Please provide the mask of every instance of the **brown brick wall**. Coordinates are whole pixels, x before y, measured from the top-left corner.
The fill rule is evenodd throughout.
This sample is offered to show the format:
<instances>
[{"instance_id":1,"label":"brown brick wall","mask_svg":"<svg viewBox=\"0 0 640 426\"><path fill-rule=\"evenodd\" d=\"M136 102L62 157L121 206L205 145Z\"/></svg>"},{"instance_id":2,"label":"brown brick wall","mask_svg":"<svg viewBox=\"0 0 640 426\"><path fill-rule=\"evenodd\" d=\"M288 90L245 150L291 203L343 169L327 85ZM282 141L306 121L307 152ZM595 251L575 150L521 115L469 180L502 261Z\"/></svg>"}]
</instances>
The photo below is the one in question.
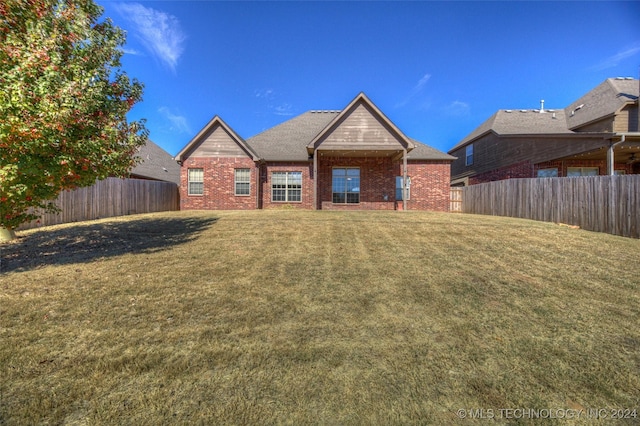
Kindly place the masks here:
<instances>
[{"instance_id":1,"label":"brown brick wall","mask_svg":"<svg viewBox=\"0 0 640 426\"><path fill-rule=\"evenodd\" d=\"M395 178L397 170L390 157L361 157L357 158L341 157L319 157L318 162L318 179L319 183L318 194L320 208L328 210L393 210L395 206ZM332 204L332 171L334 167L360 167L360 204Z\"/></svg>"},{"instance_id":2,"label":"brown brick wall","mask_svg":"<svg viewBox=\"0 0 640 426\"><path fill-rule=\"evenodd\" d=\"M257 166L251 159L235 158L190 158L184 161L181 171L181 209L209 209L213 210L271 208L290 208L313 209L314 182L313 177L313 164L309 162L294 162L288 163L270 162ZM318 208L330 210L394 210L397 206L395 195L395 178L402 175L402 161L394 161L389 157L364 158L324 157L319 160ZM408 174L411 178L411 196L407 203L408 210L420 210L449 211L450 162L446 162L413 160L408 162ZM332 171L333 167L360 167L360 204L332 204ZM301 172L303 180L301 202L271 202L271 175L273 171ZM236 168L251 168L251 188L249 196L234 196L234 172ZM202 168L204 172L204 195L187 195L188 168Z\"/></svg>"},{"instance_id":3,"label":"brown brick wall","mask_svg":"<svg viewBox=\"0 0 640 426\"><path fill-rule=\"evenodd\" d=\"M598 167L600 175L607 175L607 162L604 160L557 160L535 164L533 177L537 176L537 171L541 169L552 168L558 168L558 176L563 177L567 175L567 167ZM634 174L633 166L625 163L614 163L614 170L624 170L626 174Z\"/></svg>"},{"instance_id":4,"label":"brown brick wall","mask_svg":"<svg viewBox=\"0 0 640 426\"><path fill-rule=\"evenodd\" d=\"M469 178L469 185L514 178L528 178L535 177L533 169L533 164L529 161L524 161L498 169L476 175Z\"/></svg>"},{"instance_id":5,"label":"brown brick wall","mask_svg":"<svg viewBox=\"0 0 640 426\"><path fill-rule=\"evenodd\" d=\"M254 162L248 158L210 158L196 157L187 159L183 164L181 170L180 203L182 210L200 209L205 210L236 210L256 209L257 193L256 195L258 170ZM236 168L251 168L250 196L236 196L234 185ZM189 168L202 168L204 176L204 195L188 195L188 172Z\"/></svg>"},{"instance_id":6,"label":"brown brick wall","mask_svg":"<svg viewBox=\"0 0 640 426\"><path fill-rule=\"evenodd\" d=\"M407 210L449 211L450 199L450 162L422 161L408 161L408 174L411 178L410 198L407 202ZM402 164L398 164L398 175L402 175Z\"/></svg>"},{"instance_id":7,"label":"brown brick wall","mask_svg":"<svg viewBox=\"0 0 640 426\"><path fill-rule=\"evenodd\" d=\"M570 167L599 167L599 175L606 175L607 171L607 165L605 160L555 160L539 163L534 165L527 161L516 164L489 172L479 174L469 178L469 184L471 185L499 180L514 178L535 178L539 169L558 168L558 177L563 177L567 176L567 169ZM624 170L626 174L630 174L634 173L634 169L632 165L628 165L624 163L615 163L614 170Z\"/></svg>"},{"instance_id":8,"label":"brown brick wall","mask_svg":"<svg viewBox=\"0 0 640 426\"><path fill-rule=\"evenodd\" d=\"M313 209L313 172L312 174L313 164L309 162L298 163L298 162L285 163L277 162L269 162L260 167L262 195L261 196L261 208L269 209L270 208L290 208ZM271 173L275 171L278 172L302 172L302 187L301 202L275 202L271 201L272 197L271 190Z\"/></svg>"}]
</instances>

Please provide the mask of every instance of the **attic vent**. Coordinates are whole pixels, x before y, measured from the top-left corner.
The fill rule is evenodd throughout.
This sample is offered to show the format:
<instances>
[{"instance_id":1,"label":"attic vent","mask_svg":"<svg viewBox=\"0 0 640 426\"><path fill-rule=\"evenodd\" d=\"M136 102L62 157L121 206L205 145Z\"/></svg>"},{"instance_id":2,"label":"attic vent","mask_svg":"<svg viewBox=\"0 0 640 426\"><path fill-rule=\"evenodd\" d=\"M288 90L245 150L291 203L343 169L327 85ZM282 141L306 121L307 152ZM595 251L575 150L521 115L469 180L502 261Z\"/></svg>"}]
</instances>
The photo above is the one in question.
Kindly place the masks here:
<instances>
[{"instance_id":1,"label":"attic vent","mask_svg":"<svg viewBox=\"0 0 640 426\"><path fill-rule=\"evenodd\" d=\"M525 113L528 111L525 109L520 110L521 113Z\"/></svg>"},{"instance_id":2,"label":"attic vent","mask_svg":"<svg viewBox=\"0 0 640 426\"><path fill-rule=\"evenodd\" d=\"M511 110L505 110L506 113L510 113L513 111Z\"/></svg>"},{"instance_id":3,"label":"attic vent","mask_svg":"<svg viewBox=\"0 0 640 426\"><path fill-rule=\"evenodd\" d=\"M549 109L545 111L550 112L552 113L556 111L553 109Z\"/></svg>"}]
</instances>

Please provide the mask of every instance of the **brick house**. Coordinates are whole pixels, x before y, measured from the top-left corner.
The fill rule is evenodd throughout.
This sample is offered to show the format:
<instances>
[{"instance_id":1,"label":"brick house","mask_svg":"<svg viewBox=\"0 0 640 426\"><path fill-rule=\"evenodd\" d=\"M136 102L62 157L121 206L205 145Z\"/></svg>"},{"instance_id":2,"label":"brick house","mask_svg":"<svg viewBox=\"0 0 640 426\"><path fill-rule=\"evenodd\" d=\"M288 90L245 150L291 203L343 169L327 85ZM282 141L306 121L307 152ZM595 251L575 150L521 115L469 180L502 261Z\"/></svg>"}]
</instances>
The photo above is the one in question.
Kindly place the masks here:
<instances>
[{"instance_id":1,"label":"brick house","mask_svg":"<svg viewBox=\"0 0 640 426\"><path fill-rule=\"evenodd\" d=\"M292 208L336 210L385 210L400 209L449 211L450 165L454 157L409 138L388 119L370 100L365 94L361 93L341 111L309 111L245 140L216 115L175 157L181 167L181 209L263 209L287 206Z\"/></svg>"},{"instance_id":2,"label":"brick house","mask_svg":"<svg viewBox=\"0 0 640 426\"><path fill-rule=\"evenodd\" d=\"M540 109L500 110L451 149L448 153L458 158L452 164L452 186L461 186L512 178L557 177L640 173L640 131L638 127L640 110L638 106L639 81L632 78L608 79L564 109L545 109L543 100Z\"/></svg>"}]
</instances>

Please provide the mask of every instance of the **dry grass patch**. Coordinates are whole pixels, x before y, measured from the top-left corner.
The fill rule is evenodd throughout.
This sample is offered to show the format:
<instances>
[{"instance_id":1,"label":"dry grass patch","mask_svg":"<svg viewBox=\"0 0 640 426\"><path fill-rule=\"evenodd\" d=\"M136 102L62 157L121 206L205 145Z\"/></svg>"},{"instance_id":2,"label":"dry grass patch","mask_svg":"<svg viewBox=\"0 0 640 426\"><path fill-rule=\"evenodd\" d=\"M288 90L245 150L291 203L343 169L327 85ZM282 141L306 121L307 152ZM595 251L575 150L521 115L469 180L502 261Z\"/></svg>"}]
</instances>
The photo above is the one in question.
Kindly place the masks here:
<instances>
[{"instance_id":1,"label":"dry grass patch","mask_svg":"<svg viewBox=\"0 0 640 426\"><path fill-rule=\"evenodd\" d=\"M1 247L0 310L0 424L218 423L359 424L455 423L457 409L546 408L640 408L639 241L536 222L492 217L427 213L254 211L250 212L187 212L135 216L23 232L19 241Z\"/></svg>"}]
</instances>

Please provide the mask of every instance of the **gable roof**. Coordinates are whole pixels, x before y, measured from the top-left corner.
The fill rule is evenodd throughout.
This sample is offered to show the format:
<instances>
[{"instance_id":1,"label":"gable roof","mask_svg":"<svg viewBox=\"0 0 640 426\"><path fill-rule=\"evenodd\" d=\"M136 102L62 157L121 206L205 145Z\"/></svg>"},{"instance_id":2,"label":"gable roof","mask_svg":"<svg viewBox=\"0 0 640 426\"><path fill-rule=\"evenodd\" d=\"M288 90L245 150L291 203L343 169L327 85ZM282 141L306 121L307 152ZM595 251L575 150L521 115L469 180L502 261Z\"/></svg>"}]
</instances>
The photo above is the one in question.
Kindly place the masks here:
<instances>
[{"instance_id":1,"label":"gable roof","mask_svg":"<svg viewBox=\"0 0 640 426\"><path fill-rule=\"evenodd\" d=\"M176 155L175 160L179 162L183 161L185 156L191 151L193 151L203 140L208 133L217 126L221 127L229 134L236 144L238 144L247 154L250 157L255 161L259 160L258 156L251 146L218 116L216 115L211 119L185 147Z\"/></svg>"},{"instance_id":2,"label":"gable roof","mask_svg":"<svg viewBox=\"0 0 640 426\"><path fill-rule=\"evenodd\" d=\"M570 105L565 110L567 120L568 128L572 130L580 127L591 122L595 121L613 114L626 104L637 101L639 93L639 81L631 78L618 78L614 79L608 79Z\"/></svg>"},{"instance_id":3,"label":"gable roof","mask_svg":"<svg viewBox=\"0 0 640 426\"><path fill-rule=\"evenodd\" d=\"M339 113L329 125L318 134L315 137L307 146L307 151L311 154L331 132L335 130L350 114L354 112L358 105L363 105L371 110L373 117L378 119L383 126L387 127L389 131L397 137L401 143L404 142L405 147L408 151L412 150L415 146L412 141L392 123L373 102L362 92L361 92Z\"/></svg>"},{"instance_id":4,"label":"gable roof","mask_svg":"<svg viewBox=\"0 0 640 426\"><path fill-rule=\"evenodd\" d=\"M608 79L566 108L562 109L546 109L543 114L538 110L499 110L447 152L450 153L491 132L500 135L552 135L577 134L574 130L586 124L614 114L625 104L637 102L639 91L639 81L635 79Z\"/></svg>"},{"instance_id":5,"label":"gable roof","mask_svg":"<svg viewBox=\"0 0 640 426\"><path fill-rule=\"evenodd\" d=\"M180 167L170 154L149 139L147 139L146 143L141 146L136 156L141 158L142 162L134 167L131 171L129 175L149 179L180 183Z\"/></svg>"},{"instance_id":6,"label":"gable roof","mask_svg":"<svg viewBox=\"0 0 640 426\"><path fill-rule=\"evenodd\" d=\"M439 160L453 161L454 157L407 137L368 99L364 93L360 93L343 111L329 110L312 110L301 114L245 140L236 133L216 115L175 157L177 161L181 161L201 143L204 137L218 124L224 128L241 147L256 161L262 160L269 161L309 161L313 151L313 144L339 124L342 118L348 116L352 109L361 103L367 105L377 119L385 124L387 128L409 148L408 159Z\"/></svg>"}]
</instances>

